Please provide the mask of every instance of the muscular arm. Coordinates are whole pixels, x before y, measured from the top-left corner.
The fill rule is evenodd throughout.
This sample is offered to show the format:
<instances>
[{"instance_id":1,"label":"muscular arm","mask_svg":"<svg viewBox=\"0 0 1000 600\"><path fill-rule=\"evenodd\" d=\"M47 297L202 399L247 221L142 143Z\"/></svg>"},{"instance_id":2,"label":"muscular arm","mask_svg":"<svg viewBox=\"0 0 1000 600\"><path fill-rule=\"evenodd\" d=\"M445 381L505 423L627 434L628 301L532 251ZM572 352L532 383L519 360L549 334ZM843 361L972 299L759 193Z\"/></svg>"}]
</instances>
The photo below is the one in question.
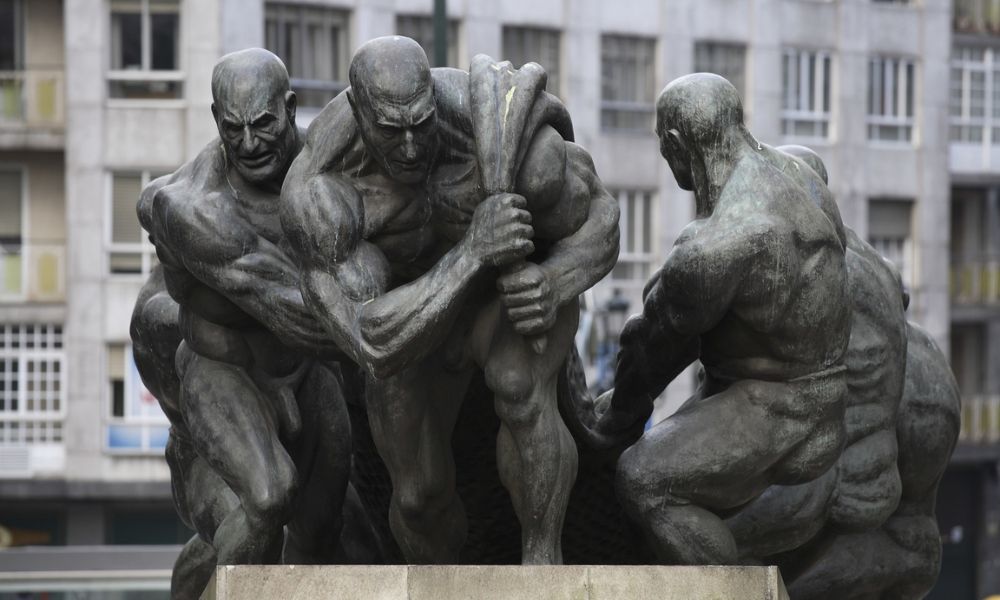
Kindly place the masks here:
<instances>
[{"instance_id":1,"label":"muscular arm","mask_svg":"<svg viewBox=\"0 0 1000 600\"><path fill-rule=\"evenodd\" d=\"M279 248L258 234L234 207L232 198L215 191L196 195L183 183L170 186L162 186L153 192L152 209L153 221L151 234L157 243L159 256L164 260L165 276L176 278L179 272L185 272L220 294L252 318L265 326L287 345L304 350L328 353L336 351L326 334L305 306L298 286L298 272L295 266Z\"/></svg>"},{"instance_id":2,"label":"muscular arm","mask_svg":"<svg viewBox=\"0 0 1000 600\"><path fill-rule=\"evenodd\" d=\"M446 254L425 274L409 284L389 290L389 265L379 249L362 238L364 213L358 192L345 180L334 175L320 174L304 177L293 168L283 192L282 225L303 268L302 289L307 305L312 309L341 348L374 377L387 377L438 348L463 304L473 278L486 265L469 250L468 236ZM519 255L531 250L526 237ZM478 235L474 224L470 231L473 236Z\"/></svg>"},{"instance_id":3,"label":"muscular arm","mask_svg":"<svg viewBox=\"0 0 1000 600\"><path fill-rule=\"evenodd\" d=\"M557 307L575 299L605 276L614 267L619 251L619 209L616 201L607 193L597 175L591 157L576 144L565 142L549 127L538 134L525 158L518 179L518 190L528 199L537 238L552 241L546 257L539 265L548 280Z\"/></svg>"},{"instance_id":4,"label":"muscular arm","mask_svg":"<svg viewBox=\"0 0 1000 600\"><path fill-rule=\"evenodd\" d=\"M699 337L679 333L672 325L666 315L668 311L666 295L662 278L659 272L645 294L642 313L629 319L622 331L619 342L620 348L615 376L615 387L609 411L623 414L621 420L641 424L647 420L653 409L653 402L672 380L697 358L699 353Z\"/></svg>"}]
</instances>

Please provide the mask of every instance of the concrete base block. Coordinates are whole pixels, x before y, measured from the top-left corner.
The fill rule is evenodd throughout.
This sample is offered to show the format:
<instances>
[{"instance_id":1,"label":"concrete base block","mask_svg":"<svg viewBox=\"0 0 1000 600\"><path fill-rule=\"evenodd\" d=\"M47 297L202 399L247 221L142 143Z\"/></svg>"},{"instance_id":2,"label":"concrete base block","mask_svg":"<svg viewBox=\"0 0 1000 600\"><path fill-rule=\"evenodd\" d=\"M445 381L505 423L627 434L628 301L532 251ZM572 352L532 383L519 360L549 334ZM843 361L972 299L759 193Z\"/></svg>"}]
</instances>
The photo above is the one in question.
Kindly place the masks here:
<instances>
[{"instance_id":1,"label":"concrete base block","mask_svg":"<svg viewBox=\"0 0 1000 600\"><path fill-rule=\"evenodd\" d=\"M281 599L286 600L655 600L726 600L730 599L789 600L777 567L714 567L603 566L254 566L220 566L201 600Z\"/></svg>"}]
</instances>

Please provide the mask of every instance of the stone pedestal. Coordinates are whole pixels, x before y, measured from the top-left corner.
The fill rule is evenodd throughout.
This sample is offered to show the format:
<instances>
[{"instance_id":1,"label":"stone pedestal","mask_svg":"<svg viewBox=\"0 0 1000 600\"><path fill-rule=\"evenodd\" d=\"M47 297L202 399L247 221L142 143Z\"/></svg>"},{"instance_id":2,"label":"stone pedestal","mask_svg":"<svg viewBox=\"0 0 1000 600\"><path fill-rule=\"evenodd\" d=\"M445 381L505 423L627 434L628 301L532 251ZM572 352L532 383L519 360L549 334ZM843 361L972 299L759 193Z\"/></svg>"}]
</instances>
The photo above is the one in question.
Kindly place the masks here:
<instances>
[{"instance_id":1,"label":"stone pedestal","mask_svg":"<svg viewBox=\"0 0 1000 600\"><path fill-rule=\"evenodd\" d=\"M281 599L286 600L661 600L736 599L789 600L777 567L667 567L645 566L226 566L219 567L201 600Z\"/></svg>"}]
</instances>

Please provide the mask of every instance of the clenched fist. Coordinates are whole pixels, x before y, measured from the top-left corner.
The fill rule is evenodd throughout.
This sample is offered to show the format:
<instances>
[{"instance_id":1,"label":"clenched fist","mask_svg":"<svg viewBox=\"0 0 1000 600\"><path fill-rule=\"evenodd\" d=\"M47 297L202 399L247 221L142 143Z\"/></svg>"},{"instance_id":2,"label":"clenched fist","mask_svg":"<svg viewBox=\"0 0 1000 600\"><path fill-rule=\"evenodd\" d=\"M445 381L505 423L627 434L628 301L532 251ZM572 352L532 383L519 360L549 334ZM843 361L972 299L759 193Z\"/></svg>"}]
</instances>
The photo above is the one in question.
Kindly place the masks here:
<instances>
[{"instance_id":1,"label":"clenched fist","mask_svg":"<svg viewBox=\"0 0 1000 600\"><path fill-rule=\"evenodd\" d=\"M536 336L548 330L555 323L557 308L553 292L549 284L548 278L541 268L529 262L524 262L503 273L497 280L497 288L501 293L501 299L517 332L525 336Z\"/></svg>"},{"instance_id":2,"label":"clenched fist","mask_svg":"<svg viewBox=\"0 0 1000 600\"><path fill-rule=\"evenodd\" d=\"M523 259L534 251L534 246L531 240L534 232L530 224L532 215L525 209L527 204L524 197L516 194L503 193L490 196L478 205L473 215L471 223L463 239L469 253L479 261L492 266L505 266Z\"/></svg>"}]
</instances>

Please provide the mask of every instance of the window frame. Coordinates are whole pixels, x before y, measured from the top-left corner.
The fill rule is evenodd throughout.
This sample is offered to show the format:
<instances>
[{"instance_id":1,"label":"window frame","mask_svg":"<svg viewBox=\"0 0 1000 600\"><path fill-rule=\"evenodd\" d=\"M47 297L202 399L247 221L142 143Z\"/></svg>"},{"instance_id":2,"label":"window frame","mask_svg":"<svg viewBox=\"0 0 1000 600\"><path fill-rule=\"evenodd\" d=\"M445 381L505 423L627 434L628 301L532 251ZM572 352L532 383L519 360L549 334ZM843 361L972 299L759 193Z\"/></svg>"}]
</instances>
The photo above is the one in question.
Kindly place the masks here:
<instances>
[{"instance_id":1,"label":"window frame","mask_svg":"<svg viewBox=\"0 0 1000 600\"><path fill-rule=\"evenodd\" d=\"M155 178L151 172L160 172L160 169L126 169L108 169L106 172L104 212L104 243L103 254L104 266L103 270L104 276L117 280L137 279L144 282L157 263L155 246L149 239L149 235L136 220L140 233L140 241L136 243L113 242L114 233L113 229L114 221L114 179L116 175L140 175L140 192ZM113 253L132 254L140 254L140 273L112 273L111 268L111 257ZM169 174L172 170L164 169L162 174Z\"/></svg>"},{"instance_id":2,"label":"window frame","mask_svg":"<svg viewBox=\"0 0 1000 600\"><path fill-rule=\"evenodd\" d=\"M103 449L105 453L114 456L154 456L163 454L165 447L152 446L150 441L154 430L166 431L169 437L170 422L157 402L155 415L128 415L129 398L140 391L135 389L136 381L142 386L137 374L134 378L130 376L131 368L135 362L131 342L111 341L104 344L102 367L104 386L104 410L102 411ZM112 347L120 347L122 352L123 391L124 395L123 416L117 417L113 415L113 382L111 376L111 367ZM138 447L112 447L111 442L112 427L127 429L139 429L141 442Z\"/></svg>"},{"instance_id":3,"label":"window frame","mask_svg":"<svg viewBox=\"0 0 1000 600\"><path fill-rule=\"evenodd\" d=\"M657 203L658 189L643 187L633 188L612 186L607 192L616 200L620 211L619 225L620 241L620 250L615 266L622 263L649 267L640 278L614 278L614 266L607 276L607 280L613 286L631 290L642 289L657 268L659 254L658 249L658 240L656 235L658 210ZM638 203L645 199L649 206L649 252L628 251L629 241L633 239L642 242L644 237L643 226L645 221L636 217L631 224L631 231L628 230L630 210L628 201L630 194Z\"/></svg>"},{"instance_id":4,"label":"window frame","mask_svg":"<svg viewBox=\"0 0 1000 600\"><path fill-rule=\"evenodd\" d=\"M177 10L178 20L176 45L177 49L177 68L170 70L152 69L152 23L150 7L151 0L132 0L140 3L141 69L113 69L113 16L115 0L107 0L108 51L105 56L106 64L105 78L107 83L105 90L108 103L113 106L119 104L133 107L137 104L154 106L173 107L183 106L185 102L186 90L184 83L185 77L182 10L183 0L177 0ZM111 97L111 85L116 82L178 83L179 89L176 97L145 98Z\"/></svg>"},{"instance_id":5,"label":"window frame","mask_svg":"<svg viewBox=\"0 0 1000 600\"><path fill-rule=\"evenodd\" d=\"M637 35L629 33L609 32L601 32L600 37L599 57L600 63L599 115L598 124L601 132L607 134L643 134L652 135L654 126L656 86L659 60L658 56L659 40L656 36ZM651 88L647 97L631 100L608 99L604 97L605 85L605 66L607 42L612 39L620 41L628 40L650 45L650 72L646 75L650 80ZM605 112L623 113L634 113L648 116L649 120L648 127L613 127L604 125ZM639 57L634 55L630 60L639 63Z\"/></svg>"},{"instance_id":6,"label":"window frame","mask_svg":"<svg viewBox=\"0 0 1000 600\"><path fill-rule=\"evenodd\" d=\"M919 61L913 57L902 55L874 54L868 57L868 85L866 101L866 138L871 144L899 147L914 146L918 144L917 115L920 80ZM912 114L872 114L872 102L876 94L875 80L876 76L875 67L876 63L881 63L882 78L878 89L883 111L886 111L888 99L891 94L887 94L887 87L891 90L895 81L902 81L901 74L906 78L903 84L895 86L904 91L894 99L894 110L906 112L907 107L912 109ZM893 127L902 132L908 130L908 135L894 139L886 139L871 136L873 131L879 131L884 127ZM912 86L908 75L907 70L912 70ZM912 97L906 97L912 90Z\"/></svg>"},{"instance_id":7,"label":"window frame","mask_svg":"<svg viewBox=\"0 0 1000 600\"><path fill-rule=\"evenodd\" d=\"M782 137L789 140L799 140L825 144L835 141L834 112L835 98L834 73L836 69L835 53L830 49L786 46L781 48L781 123ZM786 104L794 105L809 104L809 88L798 85L804 73L808 76L810 55L815 58L816 65L822 65L823 78L817 76L812 83L812 92L815 97L829 100L829 106L824 110L820 100L821 110L794 108L788 108ZM797 64L796 89L794 95L785 77L786 61L793 55ZM811 123L814 130L825 124L826 130L825 135L802 135L795 133L796 124Z\"/></svg>"},{"instance_id":8,"label":"window frame","mask_svg":"<svg viewBox=\"0 0 1000 600\"><path fill-rule=\"evenodd\" d=\"M41 445L60 445L65 443L64 425L67 414L68 390L67 361L64 324L49 322L0 322L0 360L7 364L11 361L17 361L16 380L18 384L17 394L18 408L12 411L6 407L0 412L0 447L29 447ZM58 391L47 390L59 404L57 409L40 409L28 410L28 363L39 361L52 362L59 365L57 378L45 378L46 382L58 381ZM50 438L43 440L25 440L25 432L37 428L48 429ZM10 340L14 339L13 327L18 327L18 347L14 348ZM46 337L45 348L38 348L40 336ZM34 348L27 348L28 335L32 335ZM28 334L25 330L26 326L36 328L34 333ZM36 383L42 380L38 371L34 371ZM16 429L8 426L12 424L17 424L18 435L11 434ZM48 374L56 373L45 369Z\"/></svg>"},{"instance_id":9,"label":"window frame","mask_svg":"<svg viewBox=\"0 0 1000 600\"><path fill-rule=\"evenodd\" d=\"M511 55L506 43L508 33L518 32L523 39L528 35L533 34L542 36L551 35L556 36L555 74L550 70L548 65L542 65L549 77L546 91L558 97L562 97L563 89L563 77L564 37L563 32L560 28L540 26L531 24L503 23L501 27L501 38L502 60L511 60ZM537 62L536 58L530 58L525 62ZM515 65L516 69L522 65Z\"/></svg>"},{"instance_id":10,"label":"window frame","mask_svg":"<svg viewBox=\"0 0 1000 600\"><path fill-rule=\"evenodd\" d=\"M290 88L298 93L298 108L306 111L322 109L325 104L317 106L303 100L309 98L305 92L326 92L328 96L327 103L349 86L348 73L352 44L351 11L345 7L320 4L310 4L298 2L264 1L264 25L263 46L281 58L289 72L289 80ZM308 78L298 71L295 64L290 64L289 57L282 56L278 47L272 48L268 41L268 29L271 22L276 23L276 29L280 30L282 25L294 23L299 31L299 52L305 55L306 36L300 34L314 21L307 18L308 11L314 11L324 17L324 26L331 26L336 22L340 28L340 35L337 41L338 63L332 66L334 71L342 76L338 79L324 79ZM273 46L280 46L280 35L275 38Z\"/></svg>"}]
</instances>

